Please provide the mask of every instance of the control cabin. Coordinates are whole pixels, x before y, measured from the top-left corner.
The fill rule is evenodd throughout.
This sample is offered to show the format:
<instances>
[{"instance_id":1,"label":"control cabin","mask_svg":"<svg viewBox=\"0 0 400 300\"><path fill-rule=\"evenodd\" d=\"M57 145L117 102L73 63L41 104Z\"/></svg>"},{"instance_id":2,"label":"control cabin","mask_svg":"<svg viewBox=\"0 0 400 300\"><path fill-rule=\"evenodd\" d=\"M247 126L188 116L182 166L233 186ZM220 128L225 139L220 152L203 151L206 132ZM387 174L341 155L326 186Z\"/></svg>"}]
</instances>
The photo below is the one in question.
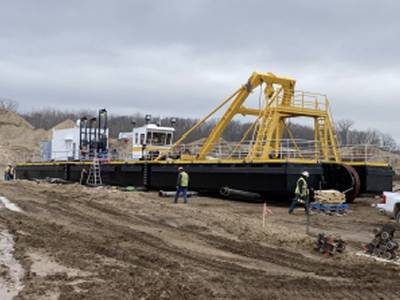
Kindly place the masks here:
<instances>
[{"instance_id":1,"label":"control cabin","mask_svg":"<svg viewBox=\"0 0 400 300\"><path fill-rule=\"evenodd\" d=\"M175 129L172 127L167 127L159 126L155 124L147 124L141 127L134 128L132 132L132 160L148 159L152 159L158 156L159 152L167 149L172 145L173 141L173 136Z\"/></svg>"}]
</instances>

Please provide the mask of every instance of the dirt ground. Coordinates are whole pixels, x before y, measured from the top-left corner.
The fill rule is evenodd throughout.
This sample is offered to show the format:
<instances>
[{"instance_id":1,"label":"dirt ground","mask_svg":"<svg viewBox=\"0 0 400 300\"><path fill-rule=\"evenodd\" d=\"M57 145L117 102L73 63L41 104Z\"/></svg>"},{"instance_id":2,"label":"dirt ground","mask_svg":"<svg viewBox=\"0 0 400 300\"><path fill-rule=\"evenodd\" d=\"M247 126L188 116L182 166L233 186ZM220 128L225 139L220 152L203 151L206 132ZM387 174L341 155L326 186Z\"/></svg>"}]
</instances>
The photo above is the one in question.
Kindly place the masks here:
<instances>
[{"instance_id":1,"label":"dirt ground","mask_svg":"<svg viewBox=\"0 0 400 300\"><path fill-rule=\"evenodd\" d=\"M292 215L288 215L286 206L269 205L274 215L268 216L266 227L262 229L262 204L199 197L191 198L189 204L173 204L171 198L159 198L155 192L126 192L104 188L89 188L76 185L55 185L23 181L17 181L12 183L0 182L0 194L19 206L23 212L13 211L0 207L0 230L6 230L14 237L14 258L23 266L22 285L16 299L266 299L400 299L400 266L380 263L368 258L354 255L372 238L372 229L388 221L387 217L379 215L370 205L374 199L360 198L351 207L351 212L344 217L316 214L311 217L311 237L305 235L305 220L303 211L299 209ZM341 235L349 244L346 253L333 257L325 257L313 251L312 244L317 234L322 231ZM9 267L0 263L0 278L12 286L12 275Z\"/></svg>"}]
</instances>

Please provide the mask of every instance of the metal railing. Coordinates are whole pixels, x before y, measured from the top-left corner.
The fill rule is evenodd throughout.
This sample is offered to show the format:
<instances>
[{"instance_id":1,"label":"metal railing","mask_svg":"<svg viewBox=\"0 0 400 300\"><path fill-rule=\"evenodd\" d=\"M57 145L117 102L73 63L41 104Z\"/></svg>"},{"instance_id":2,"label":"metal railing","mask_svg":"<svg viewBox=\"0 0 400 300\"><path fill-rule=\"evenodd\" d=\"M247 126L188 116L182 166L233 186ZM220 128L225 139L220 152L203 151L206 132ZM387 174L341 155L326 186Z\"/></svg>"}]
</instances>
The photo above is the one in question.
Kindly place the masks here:
<instances>
[{"instance_id":1,"label":"metal railing","mask_svg":"<svg viewBox=\"0 0 400 300\"><path fill-rule=\"evenodd\" d=\"M288 160L297 159L324 161L325 157L320 144L310 140L298 139L294 140L290 139L283 139L278 141L270 140L270 150L266 158ZM262 157L266 143L259 145L255 145L253 141L245 141L239 145L234 142L227 142L223 141L214 144L206 159L213 160L221 160L234 159L243 160L249 157ZM390 162L390 154L385 149L372 145L353 145L337 148L342 161L355 162ZM179 145L168 154L172 157L183 158L195 158L199 151L203 145L201 142L196 144L183 144ZM334 152L332 147L327 147L326 149L329 160L334 160ZM275 143L279 144L275 148Z\"/></svg>"},{"instance_id":2,"label":"metal railing","mask_svg":"<svg viewBox=\"0 0 400 300\"><path fill-rule=\"evenodd\" d=\"M277 141L271 139L270 143L271 147L267 157L273 159L321 159L320 146L309 140L298 140L285 139ZM244 141L239 145L234 142L223 142L215 143L206 158L212 160L236 159L243 160L250 156L255 157L262 157L266 143L256 145L254 141ZM203 145L201 142L196 144L179 144L170 154L171 157L195 157L198 153Z\"/></svg>"},{"instance_id":3,"label":"metal railing","mask_svg":"<svg viewBox=\"0 0 400 300\"><path fill-rule=\"evenodd\" d=\"M375 145L367 144L362 144L358 145L348 145L339 147L341 157L343 161L356 162L383 162L390 163L391 159L390 153L387 149Z\"/></svg>"},{"instance_id":4,"label":"metal railing","mask_svg":"<svg viewBox=\"0 0 400 300\"><path fill-rule=\"evenodd\" d=\"M268 159L287 160L298 159L323 161L324 157L320 145L311 140L295 139L297 140L287 139L283 139L278 141L272 140L270 142L271 147L267 157ZM254 141L245 141L239 145L235 142L230 142L223 141L215 143L206 158L208 160L244 160L248 157L262 157L265 143L255 146ZM338 148L342 162L383 162L390 163L393 159L391 154L383 148L367 144L361 145L352 145L342 146ZM204 143L193 143L191 144L181 144L168 153L167 157L174 159L195 159ZM16 154L11 161L18 162L47 162L38 154ZM107 158L101 160L111 160L128 161L132 159L132 153L109 153ZM51 161L67 161L71 151L60 151L59 155L64 154L63 159L56 159ZM327 148L328 153L333 154L333 148ZM84 158L80 161L87 161ZM277 147L274 146L277 141ZM334 159L332 154L331 160Z\"/></svg>"},{"instance_id":5,"label":"metal railing","mask_svg":"<svg viewBox=\"0 0 400 300\"><path fill-rule=\"evenodd\" d=\"M326 95L316 93L301 91L295 91L293 95L290 100L289 105L291 107L302 109L323 111L327 112L329 108L329 102ZM283 98L284 94L282 91L277 97L275 101L270 104L270 107L274 107L283 106Z\"/></svg>"}]
</instances>

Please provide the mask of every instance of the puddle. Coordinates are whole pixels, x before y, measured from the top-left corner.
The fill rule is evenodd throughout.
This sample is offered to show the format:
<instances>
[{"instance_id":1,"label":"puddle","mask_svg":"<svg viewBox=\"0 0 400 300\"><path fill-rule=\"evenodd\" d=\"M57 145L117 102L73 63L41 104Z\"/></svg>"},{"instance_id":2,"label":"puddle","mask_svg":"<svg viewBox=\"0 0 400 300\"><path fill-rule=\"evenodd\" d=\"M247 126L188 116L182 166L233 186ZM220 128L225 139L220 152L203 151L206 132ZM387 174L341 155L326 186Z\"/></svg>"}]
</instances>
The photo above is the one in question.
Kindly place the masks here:
<instances>
[{"instance_id":1,"label":"puddle","mask_svg":"<svg viewBox=\"0 0 400 300\"><path fill-rule=\"evenodd\" d=\"M2 206L12 211L17 212L22 212L22 209L15 204L8 200L7 198L0 196L0 209Z\"/></svg>"},{"instance_id":2,"label":"puddle","mask_svg":"<svg viewBox=\"0 0 400 300\"><path fill-rule=\"evenodd\" d=\"M68 277L84 277L92 275L88 272L77 269L67 267L56 262L44 253L32 252L28 254L32 263L31 268L31 272L34 272L38 276L44 277L50 275L61 273L66 273Z\"/></svg>"},{"instance_id":3,"label":"puddle","mask_svg":"<svg viewBox=\"0 0 400 300\"><path fill-rule=\"evenodd\" d=\"M14 243L13 236L6 230L1 230L0 233L0 293L0 299L5 300L10 300L17 295L22 290L23 286L22 281L24 274L24 270L20 263L17 261L13 255L14 251Z\"/></svg>"}]
</instances>

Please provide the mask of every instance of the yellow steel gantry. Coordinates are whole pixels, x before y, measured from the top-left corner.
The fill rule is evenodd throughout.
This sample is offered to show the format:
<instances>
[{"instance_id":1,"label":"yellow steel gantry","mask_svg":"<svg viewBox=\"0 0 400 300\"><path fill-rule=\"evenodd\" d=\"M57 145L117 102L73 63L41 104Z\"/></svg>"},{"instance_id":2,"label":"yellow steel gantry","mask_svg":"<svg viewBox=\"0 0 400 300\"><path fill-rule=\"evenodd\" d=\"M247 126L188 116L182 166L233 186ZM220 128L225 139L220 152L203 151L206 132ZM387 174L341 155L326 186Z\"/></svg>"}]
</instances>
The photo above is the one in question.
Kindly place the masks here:
<instances>
[{"instance_id":1,"label":"yellow steel gantry","mask_svg":"<svg viewBox=\"0 0 400 300\"><path fill-rule=\"evenodd\" d=\"M236 92L226 99L215 109L190 129L171 147L170 151L176 147L192 132L204 123L227 103L232 102L217 123L193 160L203 161L207 159L207 155L211 152L224 131L235 116L239 114L244 116L248 115L255 116L256 120L242 138L237 147L241 144L250 131L254 130L253 135L254 139L245 159L247 161L269 161L279 159L279 149L283 134L286 131L296 147L296 143L287 123L288 119L296 117L306 117L314 119L314 160L341 162L341 160L337 146L335 133L330 116L328 100L325 95L294 91L295 80L283 77L279 77L271 73L262 73L254 72L245 84L239 88ZM263 91L264 97L264 105L260 108L250 108L245 106L246 100L253 90L262 85L266 85Z\"/></svg>"}]
</instances>

